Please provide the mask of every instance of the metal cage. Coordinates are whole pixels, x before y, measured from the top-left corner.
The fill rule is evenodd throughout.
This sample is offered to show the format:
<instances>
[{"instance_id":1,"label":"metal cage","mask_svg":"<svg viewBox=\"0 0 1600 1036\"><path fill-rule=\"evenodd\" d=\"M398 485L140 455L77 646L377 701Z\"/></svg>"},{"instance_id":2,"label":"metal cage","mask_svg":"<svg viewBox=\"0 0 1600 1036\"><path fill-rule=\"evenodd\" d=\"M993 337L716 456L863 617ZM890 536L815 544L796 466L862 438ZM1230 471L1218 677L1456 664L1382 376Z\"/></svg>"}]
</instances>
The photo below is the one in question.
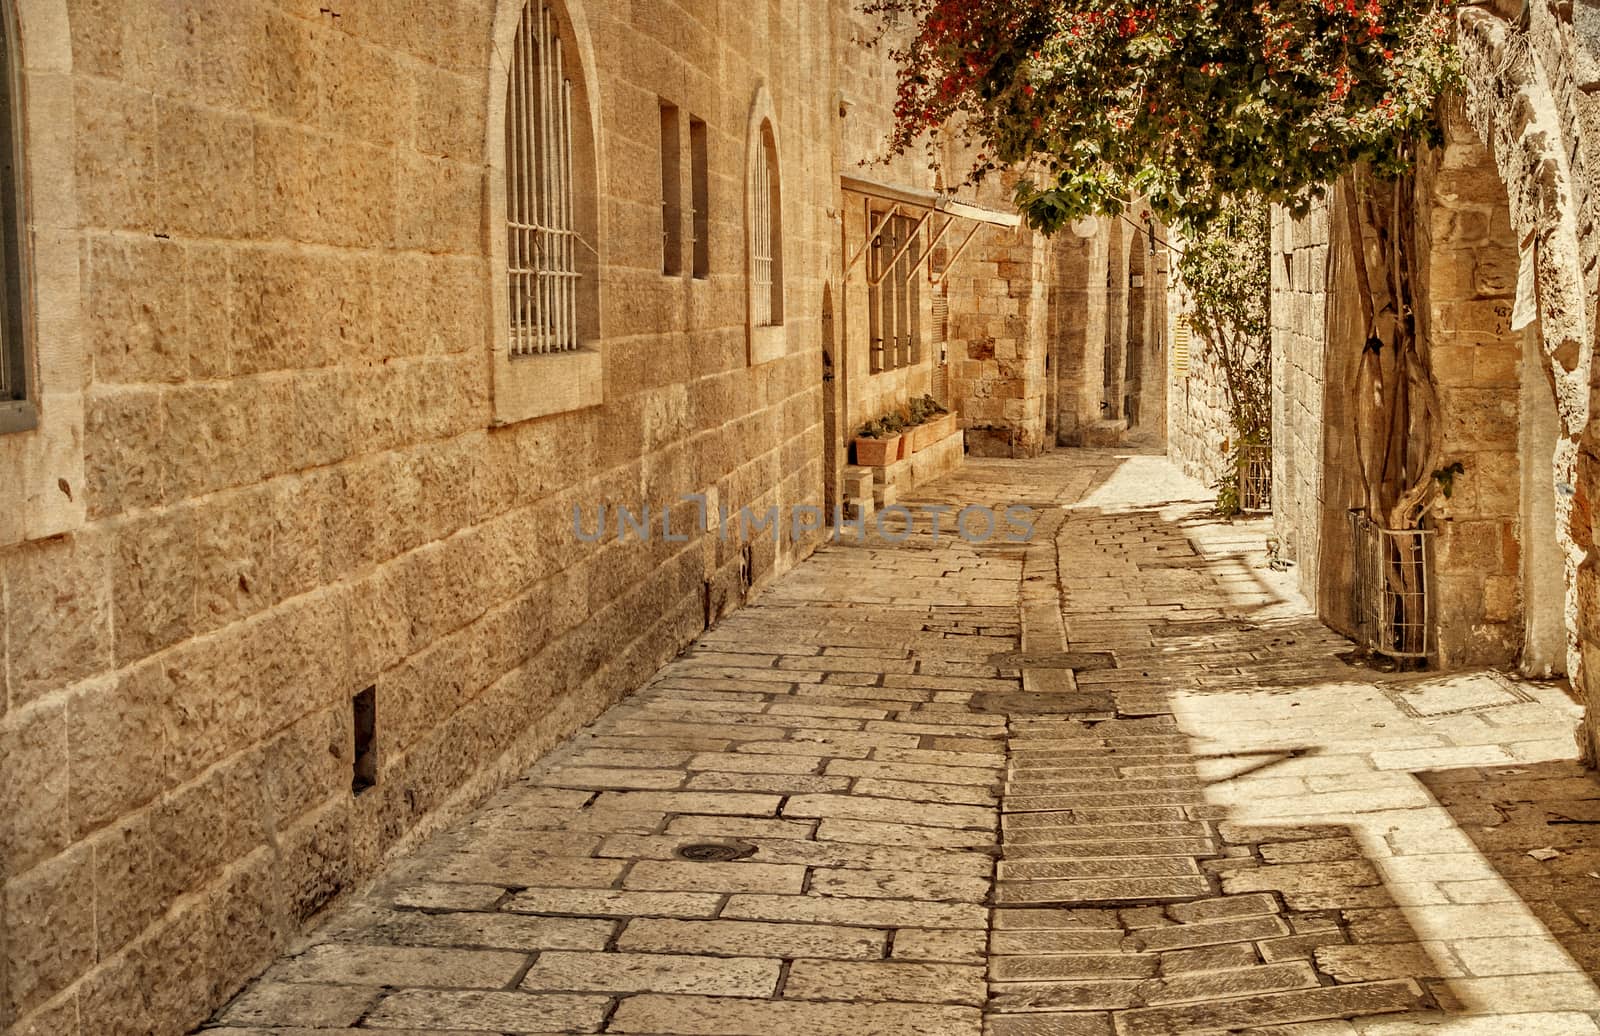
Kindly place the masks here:
<instances>
[{"instance_id":1,"label":"metal cage","mask_svg":"<svg viewBox=\"0 0 1600 1036\"><path fill-rule=\"evenodd\" d=\"M1353 549L1353 610L1361 642L1372 651L1395 659L1426 660L1432 651L1432 628L1433 566L1431 545L1432 529L1386 529L1358 510L1349 512Z\"/></svg>"},{"instance_id":2,"label":"metal cage","mask_svg":"<svg viewBox=\"0 0 1600 1036\"><path fill-rule=\"evenodd\" d=\"M1241 511L1248 513L1261 513L1270 512L1272 508L1272 461L1271 446L1266 444L1248 444L1241 446L1238 471L1239 503Z\"/></svg>"}]
</instances>

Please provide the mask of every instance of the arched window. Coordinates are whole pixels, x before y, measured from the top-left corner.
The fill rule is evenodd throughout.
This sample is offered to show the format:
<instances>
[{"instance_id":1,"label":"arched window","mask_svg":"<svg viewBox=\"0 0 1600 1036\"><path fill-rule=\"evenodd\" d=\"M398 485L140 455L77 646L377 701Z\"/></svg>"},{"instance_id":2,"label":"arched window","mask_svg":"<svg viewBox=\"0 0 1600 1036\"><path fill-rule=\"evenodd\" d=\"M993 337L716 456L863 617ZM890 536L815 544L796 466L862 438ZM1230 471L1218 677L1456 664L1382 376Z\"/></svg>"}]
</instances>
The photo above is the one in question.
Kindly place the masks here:
<instances>
[{"instance_id":1,"label":"arched window","mask_svg":"<svg viewBox=\"0 0 1600 1036\"><path fill-rule=\"evenodd\" d=\"M577 8L558 0L506 0L497 19L489 129L491 261L496 284L493 323L494 419L501 424L602 403L602 369L595 341L599 338L599 248L595 185L599 183L597 128L593 122L592 64Z\"/></svg>"},{"instance_id":2,"label":"arched window","mask_svg":"<svg viewBox=\"0 0 1600 1036\"><path fill-rule=\"evenodd\" d=\"M0 433L35 428L37 414L32 402L23 308L25 304L22 225L24 220L21 172L23 165L21 137L19 124L15 28L9 3L0 4L0 35L0 147Z\"/></svg>"},{"instance_id":3,"label":"arched window","mask_svg":"<svg viewBox=\"0 0 1600 1036\"><path fill-rule=\"evenodd\" d=\"M506 135L506 215L510 352L515 356L571 350L578 348L576 243L573 228L571 83L566 79L561 41L549 6L530 2L524 7L515 38L507 100Z\"/></svg>"},{"instance_id":4,"label":"arched window","mask_svg":"<svg viewBox=\"0 0 1600 1036\"><path fill-rule=\"evenodd\" d=\"M751 189L752 221L751 233L752 275L752 302L754 309L754 322L759 328L783 324L781 233L781 213L775 148L770 123L763 122L759 149L754 165Z\"/></svg>"},{"instance_id":5,"label":"arched window","mask_svg":"<svg viewBox=\"0 0 1600 1036\"><path fill-rule=\"evenodd\" d=\"M748 318L751 363L761 363L779 357L786 351L784 332L784 278L781 176L774 110L764 87L758 88L750 116L746 177L746 230Z\"/></svg>"}]
</instances>

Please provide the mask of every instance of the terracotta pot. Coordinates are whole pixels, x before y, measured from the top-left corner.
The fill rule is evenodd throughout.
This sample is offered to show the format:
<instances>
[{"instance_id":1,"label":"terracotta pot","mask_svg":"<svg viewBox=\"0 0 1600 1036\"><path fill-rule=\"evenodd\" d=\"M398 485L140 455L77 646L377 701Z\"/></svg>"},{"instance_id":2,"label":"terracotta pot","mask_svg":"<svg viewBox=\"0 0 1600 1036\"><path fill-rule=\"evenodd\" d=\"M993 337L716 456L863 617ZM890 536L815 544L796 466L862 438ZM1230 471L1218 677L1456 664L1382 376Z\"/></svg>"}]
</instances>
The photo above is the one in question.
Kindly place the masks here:
<instances>
[{"instance_id":1,"label":"terracotta pot","mask_svg":"<svg viewBox=\"0 0 1600 1036\"><path fill-rule=\"evenodd\" d=\"M897 459L900 455L902 435L882 438L855 438L856 463L861 466L881 467Z\"/></svg>"},{"instance_id":2,"label":"terracotta pot","mask_svg":"<svg viewBox=\"0 0 1600 1036\"><path fill-rule=\"evenodd\" d=\"M929 423L936 427L932 435L932 442L936 442L955 434L959 431L959 422L955 413L946 413L939 416Z\"/></svg>"}]
</instances>

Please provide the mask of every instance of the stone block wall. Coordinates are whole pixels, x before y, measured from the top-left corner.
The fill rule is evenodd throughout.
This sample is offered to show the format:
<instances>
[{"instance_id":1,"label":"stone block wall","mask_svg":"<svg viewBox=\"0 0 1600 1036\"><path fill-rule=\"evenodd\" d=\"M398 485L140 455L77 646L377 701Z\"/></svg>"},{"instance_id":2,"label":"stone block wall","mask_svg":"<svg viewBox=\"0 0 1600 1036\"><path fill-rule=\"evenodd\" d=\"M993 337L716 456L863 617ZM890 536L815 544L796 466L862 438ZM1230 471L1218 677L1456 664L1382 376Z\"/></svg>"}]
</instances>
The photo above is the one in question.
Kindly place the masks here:
<instances>
[{"instance_id":1,"label":"stone block wall","mask_svg":"<svg viewBox=\"0 0 1600 1036\"><path fill-rule=\"evenodd\" d=\"M1450 122L1445 148L1429 153L1417 172L1420 278L1424 284L1418 323L1428 347L1440 412L1441 467L1460 462L1465 471L1452 479L1451 496L1436 500L1427 524L1435 530L1439 661L1444 668L1515 663L1523 643L1521 422L1519 388L1523 375L1543 380L1540 370L1523 370L1521 336L1509 327L1516 291L1518 252L1511 234L1505 191L1484 148L1459 118ZM1528 459L1548 477L1549 457Z\"/></svg>"},{"instance_id":2,"label":"stone block wall","mask_svg":"<svg viewBox=\"0 0 1600 1036\"><path fill-rule=\"evenodd\" d=\"M1169 363L1167 369L1167 453L1187 475L1213 487L1228 471L1228 455L1223 446L1232 436L1224 373L1215 360L1215 352L1197 330L1191 329L1187 370L1180 374ZM1167 296L1173 313L1178 313L1178 292L1176 288Z\"/></svg>"},{"instance_id":3,"label":"stone block wall","mask_svg":"<svg viewBox=\"0 0 1600 1036\"><path fill-rule=\"evenodd\" d=\"M1273 491L1274 526L1284 555L1295 562L1300 589L1322 608L1317 589L1322 570L1320 558L1324 513L1330 509L1324 493L1324 458L1327 330L1330 285L1328 263L1330 243L1328 201L1321 200L1304 219L1294 220L1284 209L1273 209L1271 269Z\"/></svg>"},{"instance_id":4,"label":"stone block wall","mask_svg":"<svg viewBox=\"0 0 1600 1036\"><path fill-rule=\"evenodd\" d=\"M12 1035L178 1034L198 1022L341 894L637 684L702 628L813 546L790 538L586 543L573 534L573 508L660 506L705 490L730 508L821 502L820 311L824 283L838 267L837 180L834 128L834 10L822 5L558 3L591 47L602 159L597 191L603 405L505 426L492 423L487 252L486 145L492 30L506 0L404 5L211 0L19 0L22 48L42 71L25 114L31 142L66 144L67 162L33 184L40 282L64 279L51 244L64 239L82 290L40 296L40 325L55 350L80 326L83 363L47 366L50 413L82 407L81 435L41 427L38 450L12 439L0 453L0 486L42 484L82 505L41 525L0 522L0 1030ZM751 367L746 353L743 196L748 113L759 83L771 93L780 126L788 343L779 360ZM657 98L707 121L711 173L710 278L661 276ZM353 694L375 687L377 783L353 796ZM694 505L678 503L673 530L695 530Z\"/></svg>"},{"instance_id":5,"label":"stone block wall","mask_svg":"<svg viewBox=\"0 0 1600 1036\"><path fill-rule=\"evenodd\" d=\"M986 227L950 275L951 396L959 403L969 451L982 456L1035 457L1046 445L1044 431L1047 273L1050 260L1050 242L1023 225L1013 230Z\"/></svg>"}]
</instances>

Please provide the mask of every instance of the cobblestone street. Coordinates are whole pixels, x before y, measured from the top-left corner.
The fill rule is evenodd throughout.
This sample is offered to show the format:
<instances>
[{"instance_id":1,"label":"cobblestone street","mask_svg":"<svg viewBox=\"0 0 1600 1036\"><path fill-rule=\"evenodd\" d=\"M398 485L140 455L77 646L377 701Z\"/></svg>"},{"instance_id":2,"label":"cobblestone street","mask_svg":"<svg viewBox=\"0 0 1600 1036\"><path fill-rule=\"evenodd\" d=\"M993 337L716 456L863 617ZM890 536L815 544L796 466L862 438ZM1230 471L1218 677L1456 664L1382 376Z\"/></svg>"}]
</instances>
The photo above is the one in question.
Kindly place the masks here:
<instances>
[{"instance_id":1,"label":"cobblestone street","mask_svg":"<svg viewBox=\"0 0 1600 1036\"><path fill-rule=\"evenodd\" d=\"M207 1036L316 1036L383 1030L421 1036L473 1033L781 1034L785 1036L1144 1036L1195 1032L1600 1034L1600 784L1577 768L1572 730L1580 711L1561 686L1493 674L1383 673L1348 660L1349 643L1320 626L1265 554L1269 522L1208 519L1209 494L1159 457L1080 449L1029 461L977 460L903 504L1033 506L1039 516L1029 543L937 538L922 518L910 538L829 545L700 638L693 648L479 809L402 860L218 1013Z\"/></svg>"}]
</instances>

